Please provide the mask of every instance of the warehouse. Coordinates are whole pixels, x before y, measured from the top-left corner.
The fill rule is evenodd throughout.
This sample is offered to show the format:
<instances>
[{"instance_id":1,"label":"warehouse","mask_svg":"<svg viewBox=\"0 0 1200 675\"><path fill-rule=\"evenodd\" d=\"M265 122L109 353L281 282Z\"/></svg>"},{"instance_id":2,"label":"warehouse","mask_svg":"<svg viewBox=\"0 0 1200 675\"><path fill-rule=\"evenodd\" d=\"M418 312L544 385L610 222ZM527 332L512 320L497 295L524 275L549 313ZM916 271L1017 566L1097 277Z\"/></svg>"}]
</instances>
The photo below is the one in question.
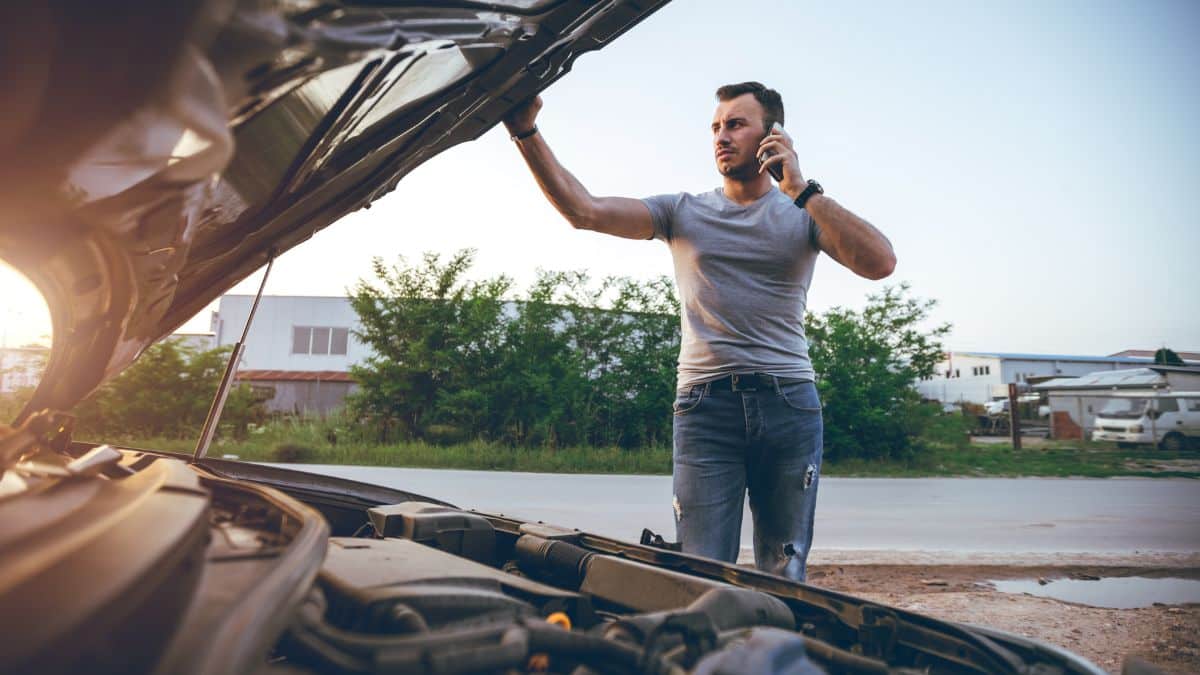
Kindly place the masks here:
<instances>
[{"instance_id":1,"label":"warehouse","mask_svg":"<svg viewBox=\"0 0 1200 675\"><path fill-rule=\"evenodd\" d=\"M948 403L982 403L1007 396L1008 383L1015 383L1023 390L1027 390L1032 383L1055 377L1077 377L1101 371L1112 371L1139 367L1153 364L1153 355L1129 355L1138 350L1128 350L1119 354L1107 356L1093 356L992 352L947 352L944 359L936 366L933 375L915 383L923 398Z\"/></svg>"}]
</instances>

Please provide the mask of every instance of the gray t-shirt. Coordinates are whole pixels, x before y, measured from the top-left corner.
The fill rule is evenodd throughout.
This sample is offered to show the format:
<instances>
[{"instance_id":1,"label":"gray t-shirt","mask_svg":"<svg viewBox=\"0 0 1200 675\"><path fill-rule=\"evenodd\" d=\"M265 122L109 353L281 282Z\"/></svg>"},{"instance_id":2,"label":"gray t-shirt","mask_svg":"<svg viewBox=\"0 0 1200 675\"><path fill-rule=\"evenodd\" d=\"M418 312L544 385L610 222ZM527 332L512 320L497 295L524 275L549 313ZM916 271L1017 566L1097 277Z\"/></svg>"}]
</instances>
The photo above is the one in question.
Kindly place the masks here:
<instances>
[{"instance_id":1,"label":"gray t-shirt","mask_svg":"<svg viewBox=\"0 0 1200 675\"><path fill-rule=\"evenodd\" d=\"M775 187L751 204L742 206L726 198L721 188L697 195L686 193L653 196L643 200L653 217L654 237L667 243L672 254L681 303L682 340L678 369L678 387L685 387L711 380L733 372L760 372L788 378L815 379L802 322L818 250L813 242L813 223L807 211L796 207L789 198Z\"/></svg>"}]
</instances>

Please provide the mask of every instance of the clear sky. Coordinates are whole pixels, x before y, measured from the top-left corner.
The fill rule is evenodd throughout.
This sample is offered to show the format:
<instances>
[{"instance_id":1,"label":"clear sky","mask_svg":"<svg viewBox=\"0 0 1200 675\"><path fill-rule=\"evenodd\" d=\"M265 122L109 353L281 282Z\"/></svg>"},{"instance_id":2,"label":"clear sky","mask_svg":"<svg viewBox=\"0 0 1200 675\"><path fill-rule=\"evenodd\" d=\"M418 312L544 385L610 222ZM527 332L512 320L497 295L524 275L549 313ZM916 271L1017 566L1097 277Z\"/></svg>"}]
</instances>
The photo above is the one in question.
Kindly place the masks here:
<instances>
[{"instance_id":1,"label":"clear sky","mask_svg":"<svg viewBox=\"0 0 1200 675\"><path fill-rule=\"evenodd\" d=\"M606 48L578 60L573 72L547 91L539 126L560 158L593 193L636 197L667 192L708 190L718 186L709 130L716 86L753 78L781 91L805 176L820 179L828 194L878 226L893 242L900 262L890 282L909 281L917 295L940 301L933 318L955 324L946 344L951 349L1100 354L1131 348L1200 348L1200 2L1005 2L837 3L677 0ZM337 295L367 273L370 258L478 248L475 277L507 273L523 285L538 267L647 278L673 271L665 245L574 231L546 204L502 128L475 142L454 148L418 169L372 209L349 216L277 261L267 293ZM859 279L823 256L809 293L810 309L860 305L881 283ZM207 311L187 327L207 330ZM233 290L253 294L255 277Z\"/></svg>"}]
</instances>

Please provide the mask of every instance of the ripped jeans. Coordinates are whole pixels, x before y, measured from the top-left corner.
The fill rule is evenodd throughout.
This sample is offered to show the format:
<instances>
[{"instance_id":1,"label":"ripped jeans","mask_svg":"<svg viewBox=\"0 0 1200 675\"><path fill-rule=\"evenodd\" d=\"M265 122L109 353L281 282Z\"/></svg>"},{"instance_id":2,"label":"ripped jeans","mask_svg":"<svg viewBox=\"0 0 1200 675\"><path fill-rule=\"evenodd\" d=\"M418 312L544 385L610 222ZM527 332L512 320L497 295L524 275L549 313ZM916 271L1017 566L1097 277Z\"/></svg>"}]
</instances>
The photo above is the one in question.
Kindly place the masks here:
<instances>
[{"instance_id":1,"label":"ripped jeans","mask_svg":"<svg viewBox=\"0 0 1200 675\"><path fill-rule=\"evenodd\" d=\"M757 569L802 581L806 578L806 560L811 544L822 453L822 422L820 402L813 382L780 383L768 375L748 376L743 375L678 390L674 406L674 504L676 530L683 552L735 563L738 556L745 495L748 490L754 525L754 555Z\"/></svg>"}]
</instances>

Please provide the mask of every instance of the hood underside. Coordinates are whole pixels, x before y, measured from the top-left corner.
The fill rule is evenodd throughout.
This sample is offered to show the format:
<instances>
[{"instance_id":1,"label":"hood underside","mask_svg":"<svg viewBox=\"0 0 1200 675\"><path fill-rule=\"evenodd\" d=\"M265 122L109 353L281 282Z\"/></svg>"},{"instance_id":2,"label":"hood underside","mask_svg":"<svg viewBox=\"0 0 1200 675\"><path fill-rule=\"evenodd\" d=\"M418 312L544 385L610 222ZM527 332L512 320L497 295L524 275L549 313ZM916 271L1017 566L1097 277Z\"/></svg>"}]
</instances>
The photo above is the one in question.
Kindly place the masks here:
<instances>
[{"instance_id":1,"label":"hood underside","mask_svg":"<svg viewBox=\"0 0 1200 675\"><path fill-rule=\"evenodd\" d=\"M145 348L168 334L266 262L352 211L369 206L415 167L453 145L480 137L510 110L566 73L578 55L601 47L665 4L666 0L545 0L327 3L296 0L95 3L73 0L47 3L11 15L0 31L0 51L7 77L6 116L0 123L0 257L28 276L41 290L51 311L55 346L41 384L23 414L42 409L66 410L132 363Z\"/></svg>"}]
</instances>

